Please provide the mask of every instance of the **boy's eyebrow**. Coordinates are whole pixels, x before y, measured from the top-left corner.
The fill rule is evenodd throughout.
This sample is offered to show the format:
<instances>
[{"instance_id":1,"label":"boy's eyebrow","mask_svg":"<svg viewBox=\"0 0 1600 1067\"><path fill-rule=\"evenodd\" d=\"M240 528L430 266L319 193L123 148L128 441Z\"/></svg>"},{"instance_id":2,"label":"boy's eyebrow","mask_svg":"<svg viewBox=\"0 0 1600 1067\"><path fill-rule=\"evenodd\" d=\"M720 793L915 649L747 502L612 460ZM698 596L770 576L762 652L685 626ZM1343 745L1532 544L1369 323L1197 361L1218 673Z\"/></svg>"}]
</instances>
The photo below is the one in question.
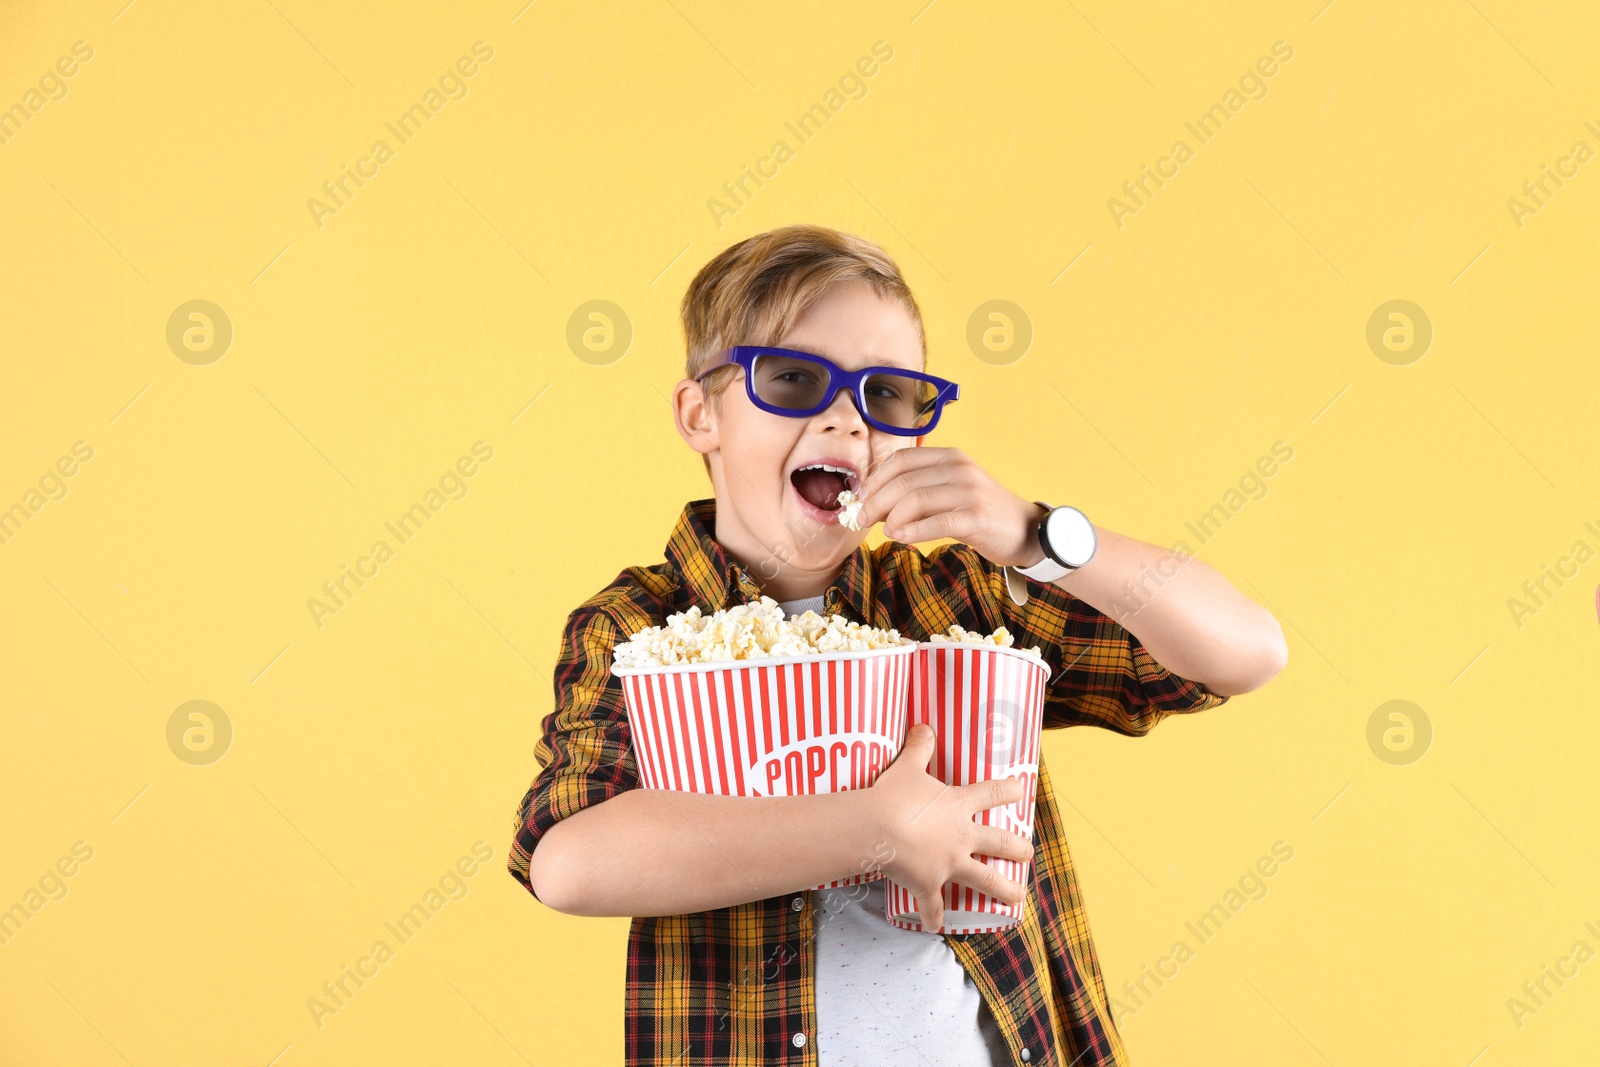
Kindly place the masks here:
<instances>
[{"instance_id":1,"label":"boy's eyebrow","mask_svg":"<svg viewBox=\"0 0 1600 1067\"><path fill-rule=\"evenodd\" d=\"M827 346L819 345L810 345L804 346L793 344L781 347L788 347L794 350L823 357L837 364L838 360L833 354L825 350ZM918 367L909 367L893 361L886 361L888 357L875 357L864 365L871 366L888 366L900 369L918 370Z\"/></svg>"}]
</instances>

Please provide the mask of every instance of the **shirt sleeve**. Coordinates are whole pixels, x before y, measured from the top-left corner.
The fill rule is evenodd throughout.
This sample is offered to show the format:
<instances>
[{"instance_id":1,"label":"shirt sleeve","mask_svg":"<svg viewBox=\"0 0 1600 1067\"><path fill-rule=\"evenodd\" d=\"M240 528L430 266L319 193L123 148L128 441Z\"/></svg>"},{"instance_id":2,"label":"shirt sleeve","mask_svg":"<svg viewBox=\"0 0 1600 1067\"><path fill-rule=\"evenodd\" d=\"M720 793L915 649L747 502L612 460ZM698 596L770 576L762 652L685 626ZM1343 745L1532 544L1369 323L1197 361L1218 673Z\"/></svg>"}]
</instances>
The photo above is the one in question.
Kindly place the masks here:
<instances>
[{"instance_id":1,"label":"shirt sleeve","mask_svg":"<svg viewBox=\"0 0 1600 1067\"><path fill-rule=\"evenodd\" d=\"M1027 582L1025 602L1018 605L1008 591L1006 569L994 564L968 545L948 546L958 551L978 592L978 609L997 626L1004 625L1022 649L1038 645L1052 671L1044 704L1044 729L1089 724L1132 736L1144 736L1167 715L1205 710L1223 704L1228 697L1207 690L1201 683L1181 678L1158 663L1133 633L1089 604L1050 583Z\"/></svg>"},{"instance_id":2,"label":"shirt sleeve","mask_svg":"<svg viewBox=\"0 0 1600 1067\"><path fill-rule=\"evenodd\" d=\"M533 753L541 768L525 795L516 816L508 869L523 887L534 893L529 876L530 856L545 832L562 818L639 785L621 683L610 671L613 647L621 638L621 630L614 618L603 609L585 605L572 613L565 624L553 680L554 708L545 718Z\"/></svg>"}]
</instances>

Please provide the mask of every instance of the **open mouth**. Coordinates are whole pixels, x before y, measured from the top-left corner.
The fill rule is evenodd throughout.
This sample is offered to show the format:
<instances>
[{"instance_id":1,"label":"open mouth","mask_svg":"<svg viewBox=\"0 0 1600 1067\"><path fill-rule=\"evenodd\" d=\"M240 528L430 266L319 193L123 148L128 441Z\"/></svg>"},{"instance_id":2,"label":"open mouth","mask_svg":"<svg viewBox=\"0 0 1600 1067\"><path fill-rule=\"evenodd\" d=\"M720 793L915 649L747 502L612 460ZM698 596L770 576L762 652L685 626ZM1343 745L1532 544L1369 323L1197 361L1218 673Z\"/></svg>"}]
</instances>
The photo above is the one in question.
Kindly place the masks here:
<instances>
[{"instance_id":1,"label":"open mouth","mask_svg":"<svg viewBox=\"0 0 1600 1067\"><path fill-rule=\"evenodd\" d=\"M846 466L826 463L810 463L791 471L790 480L801 497L819 510L832 512L840 509L837 499L839 493L847 489L854 490L859 486L859 477L854 469Z\"/></svg>"}]
</instances>

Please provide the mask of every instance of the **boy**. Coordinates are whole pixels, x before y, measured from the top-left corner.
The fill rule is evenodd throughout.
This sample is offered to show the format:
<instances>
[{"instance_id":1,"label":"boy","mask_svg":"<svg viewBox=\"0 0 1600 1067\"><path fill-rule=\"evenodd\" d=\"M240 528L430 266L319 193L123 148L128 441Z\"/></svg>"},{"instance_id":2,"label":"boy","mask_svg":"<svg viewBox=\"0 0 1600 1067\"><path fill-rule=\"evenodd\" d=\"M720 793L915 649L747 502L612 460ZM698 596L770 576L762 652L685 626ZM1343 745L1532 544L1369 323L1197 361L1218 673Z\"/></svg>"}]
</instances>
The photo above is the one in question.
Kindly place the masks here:
<instances>
[{"instance_id":1,"label":"boy","mask_svg":"<svg viewBox=\"0 0 1600 1067\"><path fill-rule=\"evenodd\" d=\"M900 755L868 789L814 797L725 797L639 789L621 687L609 671L612 645L697 603L705 614L768 594L796 614L810 607L923 640L956 624L987 634L1004 624L1021 647L1040 645L1051 671L1044 726L1095 725L1139 737L1168 714L1207 709L1268 682L1287 661L1278 623L1204 563L1092 526L1071 507L1055 511L1008 490L957 448L919 448L956 386L927 374L921 314L895 263L875 244L822 227L795 225L751 237L718 254L693 280L682 303L688 370L673 396L678 432L702 458L716 495L684 506L660 564L629 568L568 616L537 759L543 766L520 806L509 867L520 883L548 906L575 915L633 916L627 957L626 1062L630 1065L909 1063L1081 1067L1128 1062L1112 1017L1045 763L1037 769L1035 841L973 822L975 813L1022 797L1016 778L948 788L926 773L935 740L926 725L912 729ZM915 892L928 929L942 925L938 886L953 879L1026 907L1021 925L995 933L948 936L894 928L883 920L883 881L827 892L807 888L875 867ZM881 521L890 540L872 550L838 521L837 493L848 486L864 499L861 529ZM984 855L1033 861L1028 886L1016 885L977 860ZM1121 600L1154 570L1164 577L1135 610ZM956 537L924 554L914 543Z\"/></svg>"}]
</instances>

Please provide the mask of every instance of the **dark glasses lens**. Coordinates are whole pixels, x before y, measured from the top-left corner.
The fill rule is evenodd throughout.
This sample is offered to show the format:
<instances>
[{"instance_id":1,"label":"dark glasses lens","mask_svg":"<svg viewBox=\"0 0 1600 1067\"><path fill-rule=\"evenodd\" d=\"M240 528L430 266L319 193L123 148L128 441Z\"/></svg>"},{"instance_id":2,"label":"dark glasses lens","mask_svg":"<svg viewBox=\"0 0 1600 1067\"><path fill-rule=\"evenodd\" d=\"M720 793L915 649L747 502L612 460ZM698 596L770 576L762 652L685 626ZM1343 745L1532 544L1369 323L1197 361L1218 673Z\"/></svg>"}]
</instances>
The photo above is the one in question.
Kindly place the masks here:
<instances>
[{"instance_id":1,"label":"dark glasses lens","mask_svg":"<svg viewBox=\"0 0 1600 1067\"><path fill-rule=\"evenodd\" d=\"M867 399L869 413L879 421L892 426L910 429L919 428L929 423L933 416L937 391L932 383L893 372L873 373L865 379L862 387Z\"/></svg>"},{"instance_id":2,"label":"dark glasses lens","mask_svg":"<svg viewBox=\"0 0 1600 1067\"><path fill-rule=\"evenodd\" d=\"M784 410L807 411L825 404L829 381L827 367L810 361L776 354L761 354L753 360L751 384L757 396L765 403ZM937 389L932 383L890 370L870 374L861 385L867 401L866 417L884 424L905 429L917 429L931 422L936 409Z\"/></svg>"},{"instance_id":3,"label":"dark glasses lens","mask_svg":"<svg viewBox=\"0 0 1600 1067\"><path fill-rule=\"evenodd\" d=\"M829 378L827 367L809 361L778 355L761 354L756 356L752 364L751 384L760 399L776 407L799 411L811 409L822 403Z\"/></svg>"}]
</instances>

